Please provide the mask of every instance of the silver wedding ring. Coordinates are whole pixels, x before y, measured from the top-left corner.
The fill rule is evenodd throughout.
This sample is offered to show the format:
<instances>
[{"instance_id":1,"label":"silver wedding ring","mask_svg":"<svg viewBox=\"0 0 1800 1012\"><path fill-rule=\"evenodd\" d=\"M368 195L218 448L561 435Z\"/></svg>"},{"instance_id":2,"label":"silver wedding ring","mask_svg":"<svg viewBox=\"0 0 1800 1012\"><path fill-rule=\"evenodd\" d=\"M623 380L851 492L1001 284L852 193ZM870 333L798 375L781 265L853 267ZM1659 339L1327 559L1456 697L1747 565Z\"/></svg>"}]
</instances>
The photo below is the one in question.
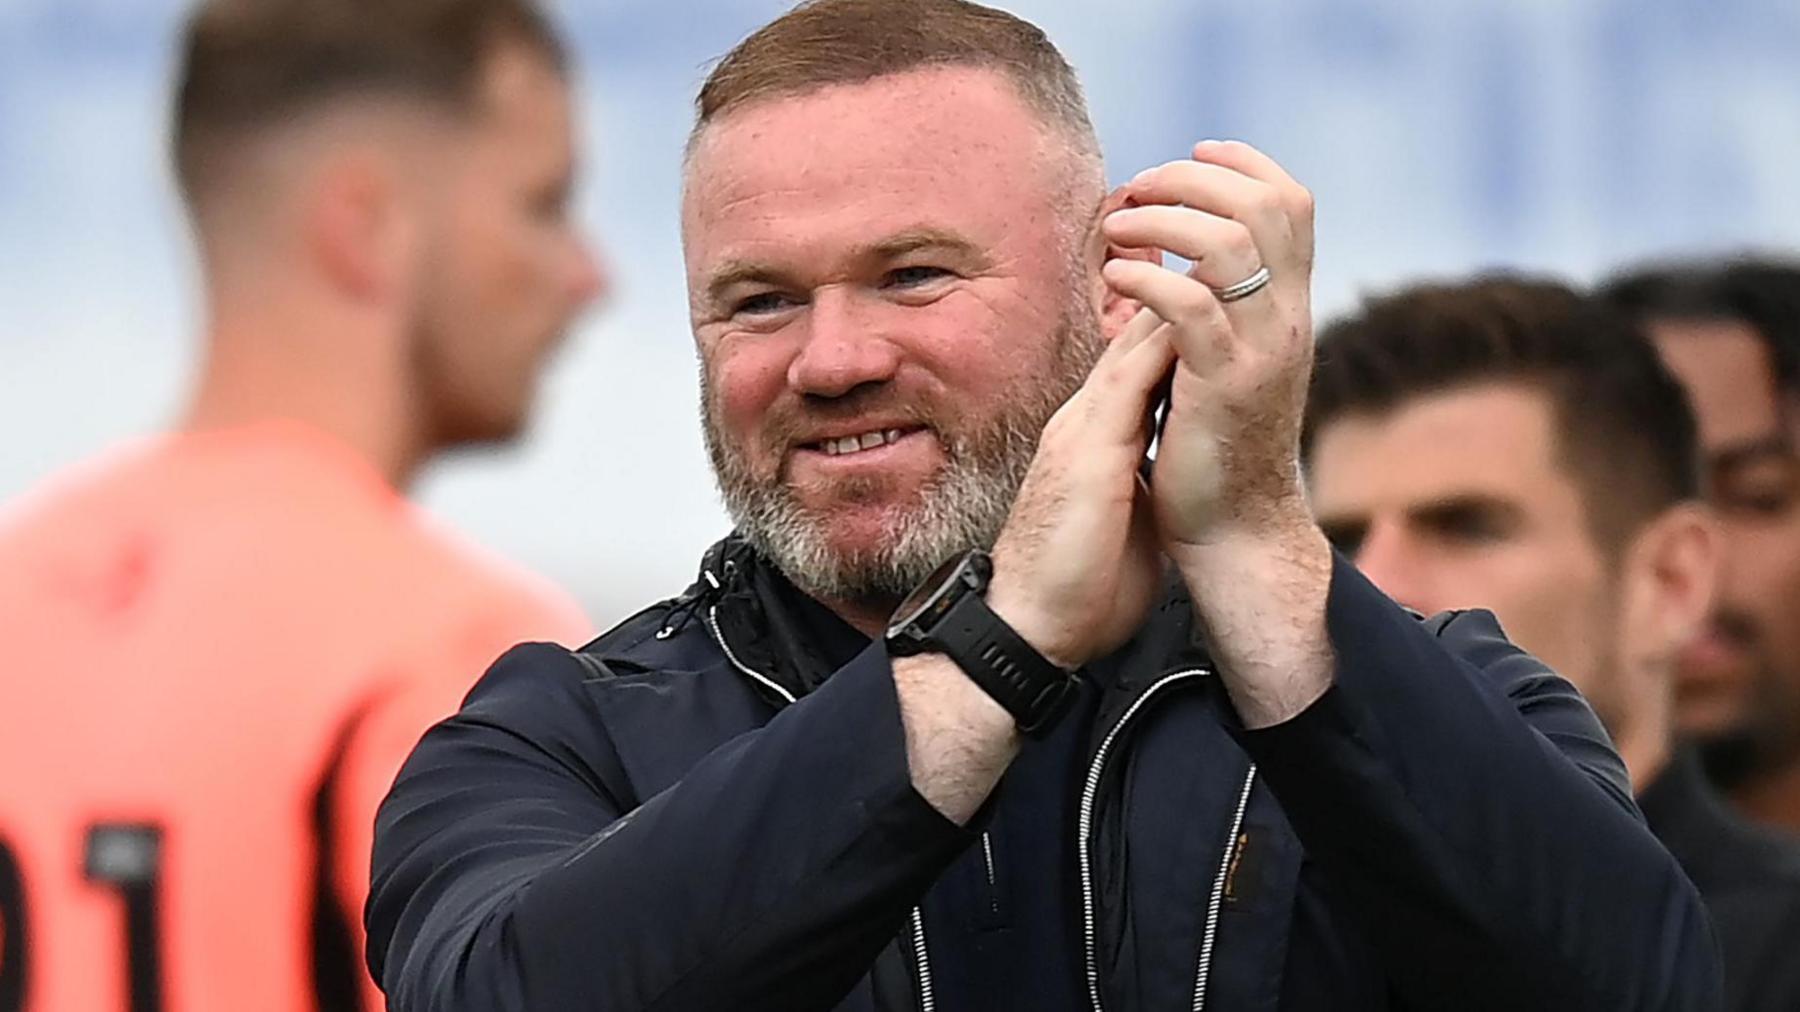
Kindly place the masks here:
<instances>
[{"instance_id":1,"label":"silver wedding ring","mask_svg":"<svg viewBox=\"0 0 1800 1012\"><path fill-rule=\"evenodd\" d=\"M1273 277L1267 266L1263 266L1242 281L1220 288L1211 289L1220 303L1228 303L1241 300L1254 294L1268 285Z\"/></svg>"}]
</instances>

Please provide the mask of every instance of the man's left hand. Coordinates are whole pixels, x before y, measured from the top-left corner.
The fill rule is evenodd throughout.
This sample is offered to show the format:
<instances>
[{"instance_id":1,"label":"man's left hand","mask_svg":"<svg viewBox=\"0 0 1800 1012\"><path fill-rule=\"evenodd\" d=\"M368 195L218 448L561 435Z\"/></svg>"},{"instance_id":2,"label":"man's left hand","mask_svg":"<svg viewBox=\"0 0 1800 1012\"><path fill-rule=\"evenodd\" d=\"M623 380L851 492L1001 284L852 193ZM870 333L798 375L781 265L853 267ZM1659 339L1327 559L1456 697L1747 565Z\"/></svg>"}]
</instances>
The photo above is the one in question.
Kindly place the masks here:
<instances>
[{"instance_id":1,"label":"man's left hand","mask_svg":"<svg viewBox=\"0 0 1800 1012\"><path fill-rule=\"evenodd\" d=\"M1249 146L1233 142L1202 142L1192 158L1143 171L1124 188L1134 205L1110 214L1104 226L1108 240L1123 246L1164 249L1193 262L1186 274L1141 260L1115 259L1106 264L1105 278L1115 289L1145 304L1162 318L1180 358L1152 482L1158 524L1166 546L1177 557L1186 545L1207 543L1241 533L1261 533L1276 523L1291 521L1304 500L1298 463L1299 433L1312 352L1310 285L1313 252L1311 195L1274 162ZM1235 301L1223 302L1216 293L1265 269L1272 275L1266 287Z\"/></svg>"},{"instance_id":2,"label":"man's left hand","mask_svg":"<svg viewBox=\"0 0 1800 1012\"><path fill-rule=\"evenodd\" d=\"M1248 727L1266 726L1290 719L1330 685L1332 659L1324 625L1324 602L1330 579L1331 552L1307 510L1299 464L1299 437L1313 350L1310 291L1313 251L1313 205L1311 195L1268 157L1242 143L1207 141L1196 146L1193 157L1142 172L1124 188L1131 205L1110 214L1102 225L1107 239L1118 247L1164 249L1192 262L1186 274L1144 260L1113 259L1103 269L1109 286L1155 311L1179 357L1150 490L1162 547L1183 573L1235 704ZM1267 268L1269 283L1236 299L1229 291Z\"/></svg>"}]
</instances>

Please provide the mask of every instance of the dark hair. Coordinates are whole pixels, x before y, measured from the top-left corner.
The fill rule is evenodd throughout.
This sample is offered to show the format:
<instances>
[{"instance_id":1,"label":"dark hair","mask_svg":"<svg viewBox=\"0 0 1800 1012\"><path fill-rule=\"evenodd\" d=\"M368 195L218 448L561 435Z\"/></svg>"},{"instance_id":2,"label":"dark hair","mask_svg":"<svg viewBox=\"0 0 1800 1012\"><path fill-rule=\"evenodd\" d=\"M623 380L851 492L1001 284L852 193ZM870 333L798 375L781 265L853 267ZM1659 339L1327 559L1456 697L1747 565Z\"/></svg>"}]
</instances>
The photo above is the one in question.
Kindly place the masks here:
<instances>
[{"instance_id":1,"label":"dark hair","mask_svg":"<svg viewBox=\"0 0 1800 1012\"><path fill-rule=\"evenodd\" d=\"M1654 265L1634 269L1605 282L1599 295L1641 324L1657 321L1733 321L1748 325L1765 344L1773 366L1778 392L1800 397L1800 262L1745 256L1713 261L1692 261Z\"/></svg>"},{"instance_id":2,"label":"dark hair","mask_svg":"<svg viewBox=\"0 0 1800 1012\"><path fill-rule=\"evenodd\" d=\"M1359 312L1331 323L1320 334L1303 435L1303 455L1309 462L1317 434L1335 419L1352 414L1387 414L1415 398L1455 388L1493 382L1515 382L1541 389L1552 402L1560 463L1583 491L1591 528L1601 546L1617 551L1646 522L1675 503L1700 496L1701 473L1696 426L1684 391L1631 320L1604 303L1553 280L1493 275L1462 283L1423 284L1366 301Z\"/></svg>"},{"instance_id":3,"label":"dark hair","mask_svg":"<svg viewBox=\"0 0 1800 1012\"><path fill-rule=\"evenodd\" d=\"M519 43L539 53L561 71L564 57L557 36L533 0L203 0L193 11L185 33L174 119L174 153L178 178L188 199L195 199L222 154L252 134L329 103L347 98L396 97L434 103L457 113L469 110L478 97L487 58L503 43Z\"/></svg>"},{"instance_id":4,"label":"dark hair","mask_svg":"<svg viewBox=\"0 0 1800 1012\"><path fill-rule=\"evenodd\" d=\"M960 66L991 69L1005 74L1046 124L1062 129L1086 153L1098 158L1099 150L1076 73L1039 28L1011 14L962 0L808 0L750 35L718 63L698 94L695 135L716 118L758 100L800 94L828 86L858 84L884 76L933 67Z\"/></svg>"}]
</instances>

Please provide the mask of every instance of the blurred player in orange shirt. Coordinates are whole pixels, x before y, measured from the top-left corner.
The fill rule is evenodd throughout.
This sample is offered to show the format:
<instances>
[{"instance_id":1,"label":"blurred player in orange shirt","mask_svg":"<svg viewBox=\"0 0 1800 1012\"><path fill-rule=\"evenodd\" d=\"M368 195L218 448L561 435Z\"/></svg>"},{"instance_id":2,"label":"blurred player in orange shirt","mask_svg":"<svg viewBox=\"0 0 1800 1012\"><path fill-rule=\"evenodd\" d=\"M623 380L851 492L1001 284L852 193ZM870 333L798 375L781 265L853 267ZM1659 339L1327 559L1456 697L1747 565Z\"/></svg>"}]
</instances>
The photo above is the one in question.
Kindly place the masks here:
<instances>
[{"instance_id":1,"label":"blurred player in orange shirt","mask_svg":"<svg viewBox=\"0 0 1800 1012\"><path fill-rule=\"evenodd\" d=\"M207 362L182 431L130 445L60 476L0 512L0 986L0 1012L247 1012L380 1007L359 957L372 813L408 750L505 647L529 638L579 642L588 628L573 604L437 529L397 494L433 454L452 446L509 439L525 424L540 367L578 311L602 291L603 279L568 217L573 151L569 88L558 38L529 0L213 0L196 10L187 34L173 141L179 177L196 226L207 285Z\"/></svg>"}]
</instances>

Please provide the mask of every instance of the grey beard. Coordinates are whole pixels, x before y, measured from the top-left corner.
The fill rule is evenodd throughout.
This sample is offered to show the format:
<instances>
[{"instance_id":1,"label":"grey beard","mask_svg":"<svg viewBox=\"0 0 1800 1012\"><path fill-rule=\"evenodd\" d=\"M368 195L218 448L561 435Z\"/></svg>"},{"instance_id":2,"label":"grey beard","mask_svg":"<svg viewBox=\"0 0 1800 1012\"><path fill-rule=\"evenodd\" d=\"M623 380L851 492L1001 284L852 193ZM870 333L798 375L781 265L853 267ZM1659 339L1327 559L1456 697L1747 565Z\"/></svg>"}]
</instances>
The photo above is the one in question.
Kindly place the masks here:
<instances>
[{"instance_id":1,"label":"grey beard","mask_svg":"<svg viewBox=\"0 0 1800 1012\"><path fill-rule=\"evenodd\" d=\"M890 508L888 522L894 537L867 550L847 553L832 546L829 536L830 518L799 504L787 487L737 480L714 460L726 509L747 541L773 563L801 590L821 600L875 604L893 603L925 580L942 561L971 547L991 548L1005 523L1035 451L1036 435L1009 423L1001 427L987 453L969 453L967 448L951 448L947 465L920 490L916 503Z\"/></svg>"},{"instance_id":2,"label":"grey beard","mask_svg":"<svg viewBox=\"0 0 1800 1012\"><path fill-rule=\"evenodd\" d=\"M702 367L703 433L724 504L740 534L802 591L822 601L888 608L925 580L943 561L972 547L991 548L1000 534L1032 462L1041 430L1058 407L1080 386L1105 345L1098 322L1084 305L1082 314L1065 321L1042 383L1005 406L1003 413L976 432L953 435L939 431L948 463L919 492L915 502L890 507L887 525L894 536L867 550L847 553L832 546L829 536L830 517L802 505L788 485L755 475L735 446L727 446L712 416L713 399Z\"/></svg>"}]
</instances>

